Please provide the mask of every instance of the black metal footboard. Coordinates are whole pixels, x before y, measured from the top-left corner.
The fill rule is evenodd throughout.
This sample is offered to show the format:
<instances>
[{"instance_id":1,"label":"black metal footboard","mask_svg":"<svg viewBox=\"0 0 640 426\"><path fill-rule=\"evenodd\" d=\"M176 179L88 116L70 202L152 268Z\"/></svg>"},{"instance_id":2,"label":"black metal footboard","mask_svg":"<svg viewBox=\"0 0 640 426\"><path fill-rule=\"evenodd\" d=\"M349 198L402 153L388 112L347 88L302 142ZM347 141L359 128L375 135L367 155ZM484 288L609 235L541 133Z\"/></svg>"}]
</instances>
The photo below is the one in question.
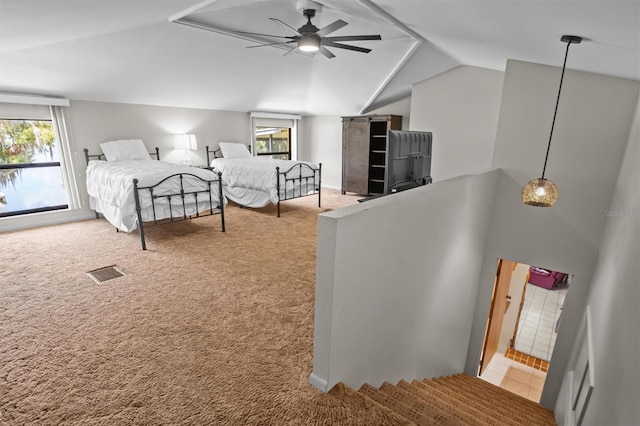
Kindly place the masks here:
<instances>
[{"instance_id":1,"label":"black metal footboard","mask_svg":"<svg viewBox=\"0 0 640 426\"><path fill-rule=\"evenodd\" d=\"M222 232L225 232L224 201L221 173L217 172L217 179L208 180L189 173L178 173L167 177L154 185L143 187L138 186L138 179L133 179L135 203L142 249L146 250L144 227L150 225L155 225L186 220L198 217L219 214L221 218L221 224ZM150 207L153 219L149 221L143 222L141 200L147 196L150 198L151 205ZM169 193L156 189L162 184L170 179L179 179L179 190ZM198 180L198 186L202 182L202 189L192 190L185 190L184 181L185 175ZM169 216L158 218L156 209L162 206L169 209ZM192 207L196 208L194 213L187 214L187 209ZM200 212L202 203L205 203L204 208ZM217 191L212 188L217 183ZM217 201L217 207L213 201Z\"/></svg>"},{"instance_id":2,"label":"black metal footboard","mask_svg":"<svg viewBox=\"0 0 640 426\"><path fill-rule=\"evenodd\" d=\"M280 217L280 202L301 197L318 195L318 207L321 208L321 177L322 163L316 168L304 163L297 163L286 171L280 171L280 167L276 167L276 174L277 178L276 185L278 197L277 208L277 217ZM303 176L303 172L307 172L310 170L314 173L309 176Z\"/></svg>"}]
</instances>

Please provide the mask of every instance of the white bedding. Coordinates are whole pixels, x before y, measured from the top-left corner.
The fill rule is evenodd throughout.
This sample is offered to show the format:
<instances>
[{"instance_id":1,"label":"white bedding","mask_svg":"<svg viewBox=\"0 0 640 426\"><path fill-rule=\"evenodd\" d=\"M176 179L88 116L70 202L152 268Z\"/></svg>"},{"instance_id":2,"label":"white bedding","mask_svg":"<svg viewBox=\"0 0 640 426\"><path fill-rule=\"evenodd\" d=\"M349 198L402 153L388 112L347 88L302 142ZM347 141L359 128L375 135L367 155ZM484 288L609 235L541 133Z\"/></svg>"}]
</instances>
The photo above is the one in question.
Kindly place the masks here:
<instances>
[{"instance_id":1,"label":"white bedding","mask_svg":"<svg viewBox=\"0 0 640 426\"><path fill-rule=\"evenodd\" d=\"M279 160L262 157L252 157L250 158L234 158L230 159L220 158L213 159L210 165L217 172L221 172L225 195L230 199L242 205L255 208L265 207L270 202L274 204L278 202L276 167L280 167L280 172L287 172L293 165L301 163L311 167L296 167L287 174L287 178L308 177L313 177L318 166L309 162L286 160ZM293 191L301 191L292 181L287 182L286 187L281 175L280 188L280 199L290 198ZM302 182L302 190L313 191L313 181L309 179L307 188Z\"/></svg>"},{"instance_id":2,"label":"white bedding","mask_svg":"<svg viewBox=\"0 0 640 426\"><path fill-rule=\"evenodd\" d=\"M92 208L101 213L116 227L126 232L131 232L137 228L137 217L133 187L133 179L138 178L138 187L154 186L168 176L179 173L187 173L206 180L216 180L218 175L208 170L152 160L110 161L90 161L86 171L87 188ZM165 198L155 199L155 218L158 220L171 217L171 211L174 217L184 215L181 196L171 198L171 210ZM186 215L190 215L210 209L207 194L199 194L196 207L194 195L187 195L185 199ZM140 201L143 222L154 220L150 192L146 190L140 192ZM179 178L175 177L165 181L154 189L154 195L176 194L180 192ZM183 175L183 184L185 192L207 190L208 184L193 176ZM211 185L214 208L219 206L218 182Z\"/></svg>"}]
</instances>

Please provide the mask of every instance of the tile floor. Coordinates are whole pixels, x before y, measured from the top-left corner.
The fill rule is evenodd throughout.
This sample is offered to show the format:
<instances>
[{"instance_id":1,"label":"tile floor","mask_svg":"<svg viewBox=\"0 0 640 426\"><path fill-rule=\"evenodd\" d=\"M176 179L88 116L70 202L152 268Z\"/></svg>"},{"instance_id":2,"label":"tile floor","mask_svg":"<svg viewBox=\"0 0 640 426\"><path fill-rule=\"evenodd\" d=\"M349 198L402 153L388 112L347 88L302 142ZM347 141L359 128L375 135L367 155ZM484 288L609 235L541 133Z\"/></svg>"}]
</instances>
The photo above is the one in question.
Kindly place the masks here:
<instances>
[{"instance_id":1,"label":"tile floor","mask_svg":"<svg viewBox=\"0 0 640 426\"><path fill-rule=\"evenodd\" d=\"M560 313L568 288L566 284L558 289L549 290L527 283L525 289L525 298L520 317L515 345L515 349L543 360L550 361L556 339L555 325Z\"/></svg>"},{"instance_id":2,"label":"tile floor","mask_svg":"<svg viewBox=\"0 0 640 426\"><path fill-rule=\"evenodd\" d=\"M546 376L546 372L540 370L510 359L505 358L502 353L496 353L485 370L480 378L535 402L539 402Z\"/></svg>"}]
</instances>

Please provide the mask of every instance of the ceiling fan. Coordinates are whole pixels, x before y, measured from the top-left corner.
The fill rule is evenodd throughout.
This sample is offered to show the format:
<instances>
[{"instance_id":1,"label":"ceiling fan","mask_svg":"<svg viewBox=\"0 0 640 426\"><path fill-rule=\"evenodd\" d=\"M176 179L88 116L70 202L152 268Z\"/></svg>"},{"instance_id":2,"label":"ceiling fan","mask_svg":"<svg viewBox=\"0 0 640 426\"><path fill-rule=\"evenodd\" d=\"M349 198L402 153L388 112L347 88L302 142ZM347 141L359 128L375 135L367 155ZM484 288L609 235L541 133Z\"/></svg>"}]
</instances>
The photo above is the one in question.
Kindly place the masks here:
<instances>
[{"instance_id":1,"label":"ceiling fan","mask_svg":"<svg viewBox=\"0 0 640 426\"><path fill-rule=\"evenodd\" d=\"M315 9L304 9L303 14L307 19L307 23L296 30L296 29L277 18L269 18L269 19L280 23L295 32L297 35L287 36L283 36L237 31L239 33L254 35L287 39L286 41L249 46L249 48L290 44L295 43L297 44L284 55L286 55L298 49L304 52L316 52L318 51L328 58L332 58L336 56L326 47L338 48L365 53L369 53L371 49L345 44L340 42L348 41L381 40L381 35L362 35L340 36L328 37L327 35L332 33L348 25L346 21L338 20L320 29L310 22L315 15Z\"/></svg>"}]
</instances>

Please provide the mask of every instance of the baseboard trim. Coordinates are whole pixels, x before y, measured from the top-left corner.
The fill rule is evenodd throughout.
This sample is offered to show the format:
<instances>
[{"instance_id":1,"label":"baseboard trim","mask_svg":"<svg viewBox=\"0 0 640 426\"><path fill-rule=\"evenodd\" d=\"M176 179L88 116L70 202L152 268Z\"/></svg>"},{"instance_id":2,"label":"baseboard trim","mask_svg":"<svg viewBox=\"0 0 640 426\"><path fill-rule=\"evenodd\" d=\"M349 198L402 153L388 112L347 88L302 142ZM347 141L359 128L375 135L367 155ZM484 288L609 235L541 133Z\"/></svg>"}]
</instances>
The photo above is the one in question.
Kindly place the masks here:
<instances>
[{"instance_id":1,"label":"baseboard trim","mask_svg":"<svg viewBox=\"0 0 640 426\"><path fill-rule=\"evenodd\" d=\"M4 231L14 231L61 224L66 223L90 219L95 219L95 213L88 209L78 209L76 210L62 210L38 213L0 218L0 223Z\"/></svg>"},{"instance_id":2,"label":"baseboard trim","mask_svg":"<svg viewBox=\"0 0 640 426\"><path fill-rule=\"evenodd\" d=\"M309 377L309 383L313 386L321 391L321 392L326 393L327 391L327 381L324 379L318 376L314 373L312 373Z\"/></svg>"}]
</instances>

